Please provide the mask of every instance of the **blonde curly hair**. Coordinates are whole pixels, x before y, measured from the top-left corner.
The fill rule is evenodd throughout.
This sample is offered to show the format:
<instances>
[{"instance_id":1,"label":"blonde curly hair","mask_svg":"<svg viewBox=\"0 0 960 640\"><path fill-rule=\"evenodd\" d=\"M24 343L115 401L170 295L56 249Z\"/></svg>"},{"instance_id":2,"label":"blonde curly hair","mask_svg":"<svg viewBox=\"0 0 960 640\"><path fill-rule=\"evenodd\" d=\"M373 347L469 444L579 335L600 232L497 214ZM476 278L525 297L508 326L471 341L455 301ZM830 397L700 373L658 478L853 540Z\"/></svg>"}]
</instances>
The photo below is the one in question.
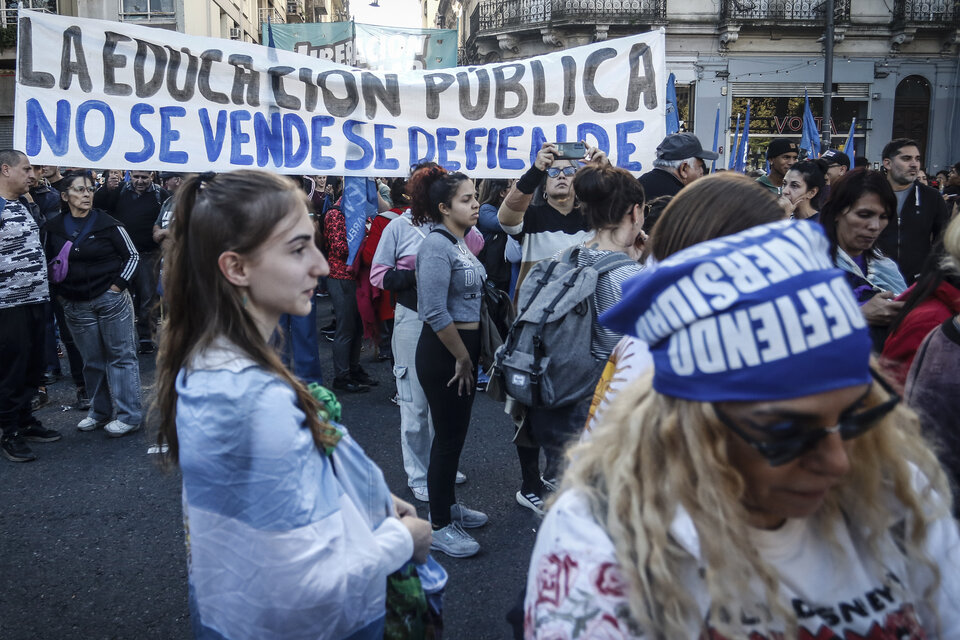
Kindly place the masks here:
<instances>
[{"instance_id":1,"label":"blonde curly hair","mask_svg":"<svg viewBox=\"0 0 960 640\"><path fill-rule=\"evenodd\" d=\"M766 621L795 638L798 625L793 611L779 596L779 577L750 542L747 512L742 502L746 487L743 477L731 464L727 444L730 432L720 422L710 404L667 397L653 390L650 373L621 391L590 440L569 450L570 466L564 477L564 489L574 489L587 498L595 518L612 540L623 575L628 580L630 615L649 638L685 638L693 624L702 629L704 622L693 595L679 577L691 556L671 537L669 528L681 506L690 516L698 535L702 562L707 567L703 577L710 600L710 622L728 637L745 637L744 629L736 627L737 617L724 614L742 608L735 595L750 592L750 585L762 584L764 604L774 619ZM893 515L885 498L892 493L908 512L910 525L897 546L910 562L921 562L932 570L936 583L923 597L929 600L940 581L936 564L921 550L931 522L951 512L952 497L946 476L932 448L922 436L916 414L900 404L868 432L850 442L850 471L815 516L817 526L833 544L829 532L840 519L856 523L869 553L878 558ZM872 407L888 399L887 393L874 384L864 404ZM917 488L917 471L928 481L925 487Z\"/></svg>"}]
</instances>

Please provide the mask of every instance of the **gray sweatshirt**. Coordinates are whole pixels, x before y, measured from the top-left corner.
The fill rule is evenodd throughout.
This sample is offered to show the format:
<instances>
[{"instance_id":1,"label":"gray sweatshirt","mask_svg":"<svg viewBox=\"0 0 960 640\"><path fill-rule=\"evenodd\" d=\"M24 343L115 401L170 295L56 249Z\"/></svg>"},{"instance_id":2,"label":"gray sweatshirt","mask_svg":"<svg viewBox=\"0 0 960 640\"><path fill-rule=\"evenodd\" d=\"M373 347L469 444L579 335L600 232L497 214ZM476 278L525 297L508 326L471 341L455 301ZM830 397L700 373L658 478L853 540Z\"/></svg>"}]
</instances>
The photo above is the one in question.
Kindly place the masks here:
<instances>
[{"instance_id":1,"label":"gray sweatshirt","mask_svg":"<svg viewBox=\"0 0 960 640\"><path fill-rule=\"evenodd\" d=\"M453 322L478 322L480 318L482 284L486 276L485 269L476 257L467 249L462 240L454 244L447 235L438 231L427 233L417 252L416 270L419 318L426 323L435 331L440 331Z\"/></svg>"}]
</instances>

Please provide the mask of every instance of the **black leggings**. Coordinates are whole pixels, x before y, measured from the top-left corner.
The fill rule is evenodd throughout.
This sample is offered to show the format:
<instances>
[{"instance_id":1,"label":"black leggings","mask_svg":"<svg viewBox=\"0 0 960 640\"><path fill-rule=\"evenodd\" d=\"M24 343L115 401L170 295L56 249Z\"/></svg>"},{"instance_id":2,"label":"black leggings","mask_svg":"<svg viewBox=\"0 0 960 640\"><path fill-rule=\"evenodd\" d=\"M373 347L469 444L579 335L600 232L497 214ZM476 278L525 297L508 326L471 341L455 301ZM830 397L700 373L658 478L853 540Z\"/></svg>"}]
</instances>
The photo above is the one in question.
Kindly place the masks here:
<instances>
[{"instance_id":1,"label":"black leggings","mask_svg":"<svg viewBox=\"0 0 960 640\"><path fill-rule=\"evenodd\" d=\"M417 375L428 403L435 432L431 450L427 478L431 518L434 528L441 528L451 523L450 508L455 502L455 479L470 420L475 391L463 396L458 395L458 385L446 386L454 374L456 360L429 325L425 324L421 333L416 352L416 365ZM474 365L474 377L480 351L480 331L459 329L459 333Z\"/></svg>"}]
</instances>

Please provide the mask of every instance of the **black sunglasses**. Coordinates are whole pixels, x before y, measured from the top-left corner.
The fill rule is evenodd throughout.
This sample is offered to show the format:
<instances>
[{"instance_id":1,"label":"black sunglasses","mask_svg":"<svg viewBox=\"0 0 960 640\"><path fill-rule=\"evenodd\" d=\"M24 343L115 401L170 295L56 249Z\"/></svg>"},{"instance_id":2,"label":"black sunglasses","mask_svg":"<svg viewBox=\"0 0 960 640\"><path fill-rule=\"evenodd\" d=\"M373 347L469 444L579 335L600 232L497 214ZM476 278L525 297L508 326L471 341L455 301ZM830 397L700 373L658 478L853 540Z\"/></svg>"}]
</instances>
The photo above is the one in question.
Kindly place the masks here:
<instances>
[{"instance_id":1,"label":"black sunglasses","mask_svg":"<svg viewBox=\"0 0 960 640\"><path fill-rule=\"evenodd\" d=\"M820 440L833 433L839 433L843 440L849 440L862 435L876 425L878 421L892 411L901 399L888 383L875 371L871 368L871 376L888 395L888 399L881 403L858 412L855 408L870 392L872 385L857 402L853 408L841 414L839 423L832 428L808 429L794 419L763 426L750 425L770 435L769 440L759 440L750 435L729 416L723 412L717 404L713 405L715 412L722 423L760 453L771 466L780 466L793 460L814 448Z\"/></svg>"}]
</instances>

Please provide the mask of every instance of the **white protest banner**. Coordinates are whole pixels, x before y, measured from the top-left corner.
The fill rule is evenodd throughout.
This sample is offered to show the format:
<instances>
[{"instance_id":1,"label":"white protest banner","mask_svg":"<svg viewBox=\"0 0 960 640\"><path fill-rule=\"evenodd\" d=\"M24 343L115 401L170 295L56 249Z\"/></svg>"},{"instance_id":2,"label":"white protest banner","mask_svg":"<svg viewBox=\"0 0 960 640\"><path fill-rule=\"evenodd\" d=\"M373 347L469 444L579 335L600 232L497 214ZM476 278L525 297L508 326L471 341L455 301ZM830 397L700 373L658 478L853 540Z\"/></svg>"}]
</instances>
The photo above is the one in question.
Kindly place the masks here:
<instances>
[{"instance_id":1,"label":"white protest banner","mask_svg":"<svg viewBox=\"0 0 960 640\"><path fill-rule=\"evenodd\" d=\"M19 25L14 145L38 163L71 166L200 171L260 167L282 173L369 176L406 176L410 167L425 158L476 177L518 176L528 167L543 142L583 140L606 151L613 163L636 173L650 169L655 149L664 135L664 37L663 30L589 45L521 61L429 71L379 72L356 69L288 51L229 40L198 37L122 23L68 17L21 10Z\"/></svg>"}]
</instances>

